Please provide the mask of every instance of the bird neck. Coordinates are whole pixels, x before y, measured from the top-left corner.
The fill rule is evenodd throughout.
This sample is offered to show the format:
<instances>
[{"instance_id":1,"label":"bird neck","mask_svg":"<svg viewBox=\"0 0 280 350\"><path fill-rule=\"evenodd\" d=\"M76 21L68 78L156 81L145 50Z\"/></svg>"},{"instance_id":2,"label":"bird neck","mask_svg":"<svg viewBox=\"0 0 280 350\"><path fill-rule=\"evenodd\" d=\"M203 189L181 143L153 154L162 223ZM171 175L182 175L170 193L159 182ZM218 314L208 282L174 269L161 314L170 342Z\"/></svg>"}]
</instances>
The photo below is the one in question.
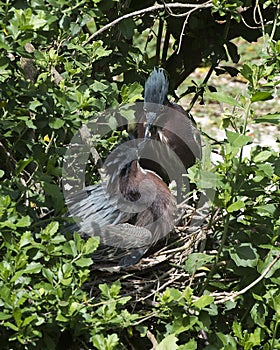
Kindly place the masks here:
<instances>
[{"instance_id":1,"label":"bird neck","mask_svg":"<svg viewBox=\"0 0 280 350\"><path fill-rule=\"evenodd\" d=\"M120 178L124 177L135 176L138 170L138 165L139 165L137 160L135 159L126 164L122 170L121 170L120 174Z\"/></svg>"}]
</instances>

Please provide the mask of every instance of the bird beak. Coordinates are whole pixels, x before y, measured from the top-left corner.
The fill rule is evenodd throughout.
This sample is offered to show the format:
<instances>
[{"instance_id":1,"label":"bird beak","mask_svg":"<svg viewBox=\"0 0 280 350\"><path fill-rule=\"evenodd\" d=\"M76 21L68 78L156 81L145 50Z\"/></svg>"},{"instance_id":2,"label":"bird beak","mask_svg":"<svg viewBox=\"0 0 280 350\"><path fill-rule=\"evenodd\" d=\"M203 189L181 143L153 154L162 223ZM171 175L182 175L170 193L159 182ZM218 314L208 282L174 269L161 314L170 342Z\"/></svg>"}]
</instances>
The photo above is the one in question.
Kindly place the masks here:
<instances>
[{"instance_id":1,"label":"bird beak","mask_svg":"<svg viewBox=\"0 0 280 350\"><path fill-rule=\"evenodd\" d=\"M150 133L151 128L155 121L157 117L157 114L153 112L147 112L146 115L146 121L147 119L146 126L144 136L144 140L145 140L151 136Z\"/></svg>"}]
</instances>

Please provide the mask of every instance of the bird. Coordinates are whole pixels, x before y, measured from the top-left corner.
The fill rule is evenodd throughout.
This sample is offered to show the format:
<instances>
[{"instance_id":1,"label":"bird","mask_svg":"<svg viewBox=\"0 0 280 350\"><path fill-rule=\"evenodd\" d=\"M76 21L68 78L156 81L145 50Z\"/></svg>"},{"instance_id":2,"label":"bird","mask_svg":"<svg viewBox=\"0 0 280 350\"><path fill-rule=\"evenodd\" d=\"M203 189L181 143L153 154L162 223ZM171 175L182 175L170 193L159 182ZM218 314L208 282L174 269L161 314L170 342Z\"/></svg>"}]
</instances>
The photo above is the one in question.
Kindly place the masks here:
<instances>
[{"instance_id":1,"label":"bird","mask_svg":"<svg viewBox=\"0 0 280 350\"><path fill-rule=\"evenodd\" d=\"M166 183L170 183L174 179L177 183L177 187L182 187L182 173L194 164L197 159L201 159L202 155L201 139L198 131L191 121L190 116L186 114L183 108L179 105L168 100L167 96L169 87L169 82L166 71L163 68L155 67L145 82L144 95L143 112L138 121L136 134L138 138L151 138L160 143L155 147L156 143L150 146L150 150L145 153L155 154L153 159L143 159L141 165L148 169L155 171L163 178Z\"/></svg>"},{"instance_id":2,"label":"bird","mask_svg":"<svg viewBox=\"0 0 280 350\"><path fill-rule=\"evenodd\" d=\"M142 168L139 163L139 153L145 141L132 140L119 145L108 157L102 167L102 182L89 186L71 195L66 201L70 217L75 217L75 223L68 228L72 232L76 231L85 239L94 236L99 237L100 241L99 247L93 255L94 262L100 262L120 268L124 268L136 264L147 251L151 247L164 237L173 229L176 209L176 202L175 198L161 178L153 172Z\"/></svg>"}]
</instances>

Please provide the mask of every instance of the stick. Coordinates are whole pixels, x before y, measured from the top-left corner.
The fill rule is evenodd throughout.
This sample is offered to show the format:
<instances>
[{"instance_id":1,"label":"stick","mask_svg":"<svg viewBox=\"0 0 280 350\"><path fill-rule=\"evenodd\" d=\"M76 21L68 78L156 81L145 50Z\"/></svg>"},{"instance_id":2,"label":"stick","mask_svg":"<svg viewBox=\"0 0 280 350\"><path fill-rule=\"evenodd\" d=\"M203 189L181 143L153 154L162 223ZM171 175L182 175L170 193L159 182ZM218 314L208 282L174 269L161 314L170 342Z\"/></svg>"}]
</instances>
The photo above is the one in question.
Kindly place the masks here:
<instances>
[{"instance_id":1,"label":"stick","mask_svg":"<svg viewBox=\"0 0 280 350\"><path fill-rule=\"evenodd\" d=\"M157 4L153 6L126 14L105 25L105 26L101 28L91 35L82 45L83 46L87 45L90 42L101 33L114 26L123 20L129 18L136 16L142 15L142 14L159 10L169 8L190 8L192 12L196 9L213 7L212 2L213 1L208 1L208 2L201 4L197 5L195 4L173 3L161 4Z\"/></svg>"},{"instance_id":2,"label":"stick","mask_svg":"<svg viewBox=\"0 0 280 350\"><path fill-rule=\"evenodd\" d=\"M268 273L274 265L280 258L280 254L278 254L275 258L268 266L258 278L250 284L241 290L237 292L231 294L220 300L215 301L215 304L219 304L233 299L245 293L252 288L262 280Z\"/></svg>"}]
</instances>

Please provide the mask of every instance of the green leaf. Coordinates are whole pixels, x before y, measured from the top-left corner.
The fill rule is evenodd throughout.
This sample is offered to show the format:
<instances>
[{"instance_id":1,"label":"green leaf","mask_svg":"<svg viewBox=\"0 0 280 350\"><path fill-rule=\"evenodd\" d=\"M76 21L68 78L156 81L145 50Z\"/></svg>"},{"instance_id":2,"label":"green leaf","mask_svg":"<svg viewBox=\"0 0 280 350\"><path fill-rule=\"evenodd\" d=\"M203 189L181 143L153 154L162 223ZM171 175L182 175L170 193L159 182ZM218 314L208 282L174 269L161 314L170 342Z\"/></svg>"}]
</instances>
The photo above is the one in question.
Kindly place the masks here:
<instances>
[{"instance_id":1,"label":"green leaf","mask_svg":"<svg viewBox=\"0 0 280 350\"><path fill-rule=\"evenodd\" d=\"M242 334L242 328L241 324L235 321L234 321L232 326L233 332L236 337L240 339L242 339L243 335Z\"/></svg>"},{"instance_id":2,"label":"green leaf","mask_svg":"<svg viewBox=\"0 0 280 350\"><path fill-rule=\"evenodd\" d=\"M62 322L68 322L68 318L62 315L62 314L61 310L58 310L58 313L56 317L56 320Z\"/></svg>"},{"instance_id":3,"label":"green leaf","mask_svg":"<svg viewBox=\"0 0 280 350\"><path fill-rule=\"evenodd\" d=\"M234 261L237 266L248 267L254 267L256 266L258 262L259 256L256 249L250 244L252 243L244 243L237 246L232 247L229 249L229 253L233 261Z\"/></svg>"},{"instance_id":4,"label":"green leaf","mask_svg":"<svg viewBox=\"0 0 280 350\"><path fill-rule=\"evenodd\" d=\"M101 296L103 300L108 300L114 298L118 298L121 288L121 283L118 281L117 281L113 283L112 284L109 288L109 285L105 283L98 286L101 292ZM126 300L128 300L127 298ZM124 301L125 303L125 300Z\"/></svg>"},{"instance_id":5,"label":"green leaf","mask_svg":"<svg viewBox=\"0 0 280 350\"><path fill-rule=\"evenodd\" d=\"M136 30L136 25L133 19L131 18L129 18L124 20L119 23L119 28L121 32L124 36L127 39L131 39L134 33L135 28Z\"/></svg>"},{"instance_id":6,"label":"green leaf","mask_svg":"<svg viewBox=\"0 0 280 350\"><path fill-rule=\"evenodd\" d=\"M55 118L54 120L50 121L49 125L50 125L51 128L56 129L60 129L65 123L65 121L63 119L59 118Z\"/></svg>"},{"instance_id":7,"label":"green leaf","mask_svg":"<svg viewBox=\"0 0 280 350\"><path fill-rule=\"evenodd\" d=\"M75 261L75 265L79 266L80 267L88 267L93 264L93 260L90 258L81 258Z\"/></svg>"},{"instance_id":8,"label":"green leaf","mask_svg":"<svg viewBox=\"0 0 280 350\"><path fill-rule=\"evenodd\" d=\"M127 109L121 108L120 110L120 114L129 122L130 122L134 121L135 117L135 111L132 109Z\"/></svg>"},{"instance_id":9,"label":"green leaf","mask_svg":"<svg viewBox=\"0 0 280 350\"><path fill-rule=\"evenodd\" d=\"M182 298L182 294L178 289L174 288L167 288L162 295L162 298L161 298L164 303L168 303L173 301L177 301L181 299Z\"/></svg>"},{"instance_id":10,"label":"green leaf","mask_svg":"<svg viewBox=\"0 0 280 350\"><path fill-rule=\"evenodd\" d=\"M16 307L15 309L14 307L13 314L14 320L15 320L18 327L20 327L20 326L22 323L22 313L20 308Z\"/></svg>"},{"instance_id":11,"label":"green leaf","mask_svg":"<svg viewBox=\"0 0 280 350\"><path fill-rule=\"evenodd\" d=\"M269 178L272 178L274 171L274 169L271 164L260 164L259 163L257 172L261 171L262 172Z\"/></svg>"},{"instance_id":12,"label":"green leaf","mask_svg":"<svg viewBox=\"0 0 280 350\"><path fill-rule=\"evenodd\" d=\"M197 348L197 342L193 339L191 339L191 340L184 344L179 346L178 349L179 350L196 350Z\"/></svg>"},{"instance_id":13,"label":"green leaf","mask_svg":"<svg viewBox=\"0 0 280 350\"><path fill-rule=\"evenodd\" d=\"M271 92L262 91L264 92L259 91L255 93L251 98L251 102L255 102L268 100L273 99L273 96Z\"/></svg>"},{"instance_id":14,"label":"green leaf","mask_svg":"<svg viewBox=\"0 0 280 350\"><path fill-rule=\"evenodd\" d=\"M211 305L209 304L213 303L214 299L212 296L208 295L204 295L202 296L197 300L193 302L193 306L199 309L202 309L206 306Z\"/></svg>"},{"instance_id":15,"label":"green leaf","mask_svg":"<svg viewBox=\"0 0 280 350\"><path fill-rule=\"evenodd\" d=\"M100 39L99 41L94 41L92 45L92 52L94 52L94 57L96 60L101 58L102 57L109 56L111 54L112 50L108 50L103 47L103 43Z\"/></svg>"},{"instance_id":16,"label":"green leaf","mask_svg":"<svg viewBox=\"0 0 280 350\"><path fill-rule=\"evenodd\" d=\"M4 33L0 33L0 49L2 49L7 50L7 51L11 49L9 44L5 37Z\"/></svg>"},{"instance_id":17,"label":"green leaf","mask_svg":"<svg viewBox=\"0 0 280 350\"><path fill-rule=\"evenodd\" d=\"M31 220L29 216L23 216L25 217L21 217L17 222L16 226L19 227L26 227L30 226L31 222Z\"/></svg>"},{"instance_id":18,"label":"green leaf","mask_svg":"<svg viewBox=\"0 0 280 350\"><path fill-rule=\"evenodd\" d=\"M178 347L177 343L178 339L174 334L171 334L166 337L156 346L156 350L174 350L178 349Z\"/></svg>"},{"instance_id":19,"label":"green leaf","mask_svg":"<svg viewBox=\"0 0 280 350\"><path fill-rule=\"evenodd\" d=\"M244 135L234 132L227 130L226 129L226 133L228 140L233 147L237 147L240 148L246 145L250 142L252 142L252 138L250 136Z\"/></svg>"},{"instance_id":20,"label":"green leaf","mask_svg":"<svg viewBox=\"0 0 280 350\"><path fill-rule=\"evenodd\" d=\"M113 333L106 336L105 338L103 334L96 334L92 336L92 341L94 346L99 350L113 350L119 343L119 338L117 334Z\"/></svg>"},{"instance_id":21,"label":"green leaf","mask_svg":"<svg viewBox=\"0 0 280 350\"><path fill-rule=\"evenodd\" d=\"M106 339L105 337L106 349L113 349L117 346L119 342L119 338L117 334L109 334L111 335L107 335Z\"/></svg>"},{"instance_id":22,"label":"green leaf","mask_svg":"<svg viewBox=\"0 0 280 350\"><path fill-rule=\"evenodd\" d=\"M275 166L274 172L276 175L280 177L280 158L276 159L274 164Z\"/></svg>"},{"instance_id":23,"label":"green leaf","mask_svg":"<svg viewBox=\"0 0 280 350\"><path fill-rule=\"evenodd\" d=\"M32 244L34 241L30 231L27 231L26 233L25 231L21 237L19 244L20 249L21 248L29 244Z\"/></svg>"},{"instance_id":24,"label":"green leaf","mask_svg":"<svg viewBox=\"0 0 280 350\"><path fill-rule=\"evenodd\" d=\"M225 350L235 350L237 349L237 345L235 339L229 334L224 334L220 332L217 332L216 334L219 339L222 343L223 345L222 349Z\"/></svg>"},{"instance_id":25,"label":"green leaf","mask_svg":"<svg viewBox=\"0 0 280 350\"><path fill-rule=\"evenodd\" d=\"M6 320L12 317L13 316L4 312L0 312L0 319L1 321Z\"/></svg>"},{"instance_id":26,"label":"green leaf","mask_svg":"<svg viewBox=\"0 0 280 350\"><path fill-rule=\"evenodd\" d=\"M19 160L17 164L16 174L18 175L33 161L33 157L30 157L30 158L22 160Z\"/></svg>"},{"instance_id":27,"label":"green leaf","mask_svg":"<svg viewBox=\"0 0 280 350\"><path fill-rule=\"evenodd\" d=\"M98 92L102 92L106 90L107 88L108 90L108 86L105 84L99 81L95 81L91 86L91 89L92 87L93 91Z\"/></svg>"},{"instance_id":28,"label":"green leaf","mask_svg":"<svg viewBox=\"0 0 280 350\"><path fill-rule=\"evenodd\" d=\"M22 324L22 327L24 327L31 324L33 320L34 322L34 320L38 321L38 315L36 314L34 315L32 315L25 318Z\"/></svg>"},{"instance_id":29,"label":"green leaf","mask_svg":"<svg viewBox=\"0 0 280 350\"><path fill-rule=\"evenodd\" d=\"M227 41L226 44L228 51L229 54L231 59L233 62L234 63L238 63L240 58L240 54L238 53L238 49L236 45L233 43L229 41Z\"/></svg>"},{"instance_id":30,"label":"green leaf","mask_svg":"<svg viewBox=\"0 0 280 350\"><path fill-rule=\"evenodd\" d=\"M9 328L16 332L20 331L19 330L19 328L15 325L10 322L4 322L3 324L4 326Z\"/></svg>"},{"instance_id":31,"label":"green leaf","mask_svg":"<svg viewBox=\"0 0 280 350\"><path fill-rule=\"evenodd\" d=\"M245 203L243 201L239 200L240 201L237 201L233 203L230 205L229 206L227 209L228 212L230 213L235 211L239 211L240 209L244 209L245 207Z\"/></svg>"},{"instance_id":32,"label":"green leaf","mask_svg":"<svg viewBox=\"0 0 280 350\"><path fill-rule=\"evenodd\" d=\"M128 103L133 103L138 100L142 100L143 98L142 94L143 90L143 88L141 84L137 82L134 82L134 83L127 85L124 84L122 87L120 94L122 98L122 102L123 104Z\"/></svg>"},{"instance_id":33,"label":"green leaf","mask_svg":"<svg viewBox=\"0 0 280 350\"><path fill-rule=\"evenodd\" d=\"M43 276L52 284L53 284L54 278L55 277L53 272L48 268L43 268L42 271Z\"/></svg>"},{"instance_id":34,"label":"green leaf","mask_svg":"<svg viewBox=\"0 0 280 350\"><path fill-rule=\"evenodd\" d=\"M34 273L38 273L42 270L42 266L43 267L41 263L38 263L32 262L28 264L24 270L24 273L32 274Z\"/></svg>"},{"instance_id":35,"label":"green leaf","mask_svg":"<svg viewBox=\"0 0 280 350\"><path fill-rule=\"evenodd\" d=\"M253 159L256 163L261 162L263 162L267 160L272 154L272 152L270 151L264 150L266 151L262 151L257 154Z\"/></svg>"},{"instance_id":36,"label":"green leaf","mask_svg":"<svg viewBox=\"0 0 280 350\"><path fill-rule=\"evenodd\" d=\"M259 117L258 117L254 119L255 123L269 123L273 124L278 125L280 124L280 113L275 113L277 114L269 114Z\"/></svg>"},{"instance_id":37,"label":"green leaf","mask_svg":"<svg viewBox=\"0 0 280 350\"><path fill-rule=\"evenodd\" d=\"M95 347L99 350L101 350L105 349L105 338L103 334L96 334L92 336L91 340L94 346Z\"/></svg>"},{"instance_id":38,"label":"green leaf","mask_svg":"<svg viewBox=\"0 0 280 350\"><path fill-rule=\"evenodd\" d=\"M192 274L197 270L204 266L206 266L204 265L211 262L216 258L213 256L202 253L193 253L189 255L187 261L186 259L185 265L184 267L186 272Z\"/></svg>"},{"instance_id":39,"label":"green leaf","mask_svg":"<svg viewBox=\"0 0 280 350\"><path fill-rule=\"evenodd\" d=\"M71 316L77 311L80 309L80 304L76 302L72 302L69 307L69 315Z\"/></svg>"},{"instance_id":40,"label":"green leaf","mask_svg":"<svg viewBox=\"0 0 280 350\"><path fill-rule=\"evenodd\" d=\"M47 226L44 230L45 233L50 236L55 236L53 235L57 233L59 227L59 223L55 221L47 225Z\"/></svg>"},{"instance_id":41,"label":"green leaf","mask_svg":"<svg viewBox=\"0 0 280 350\"><path fill-rule=\"evenodd\" d=\"M193 180L196 185L201 189L216 189L218 185L219 181L219 176L213 172L209 171L201 170L199 173L200 177L199 178L193 177ZM191 172L190 168L189 170L189 174Z\"/></svg>"},{"instance_id":42,"label":"green leaf","mask_svg":"<svg viewBox=\"0 0 280 350\"><path fill-rule=\"evenodd\" d=\"M219 101L217 102L223 103L236 107L242 107L240 103L239 103L232 97L220 92L214 92L210 93L211 92L207 93L206 92L205 97L206 97L212 100Z\"/></svg>"},{"instance_id":43,"label":"green leaf","mask_svg":"<svg viewBox=\"0 0 280 350\"><path fill-rule=\"evenodd\" d=\"M264 216L271 217L273 216L276 210L276 208L274 204L264 204L266 205L259 206L255 206L254 208L260 216Z\"/></svg>"},{"instance_id":44,"label":"green leaf","mask_svg":"<svg viewBox=\"0 0 280 350\"><path fill-rule=\"evenodd\" d=\"M37 108L37 107L42 106L42 102L41 102L37 100L34 100L30 102L29 107L30 110L35 112Z\"/></svg>"},{"instance_id":45,"label":"green leaf","mask_svg":"<svg viewBox=\"0 0 280 350\"><path fill-rule=\"evenodd\" d=\"M84 248L84 253L87 254L92 254L98 247L100 239L99 237L90 237L86 242Z\"/></svg>"},{"instance_id":46,"label":"green leaf","mask_svg":"<svg viewBox=\"0 0 280 350\"><path fill-rule=\"evenodd\" d=\"M110 294L110 290L109 286L105 283L103 284L99 284L98 288L99 288L101 292L101 296L106 299L110 299L111 295Z\"/></svg>"},{"instance_id":47,"label":"green leaf","mask_svg":"<svg viewBox=\"0 0 280 350\"><path fill-rule=\"evenodd\" d=\"M268 312L267 307L264 301L260 302L262 303L255 303L251 309L250 312L250 314L254 322L258 325L262 327L267 328L265 322L266 324L266 319L268 315Z\"/></svg>"},{"instance_id":48,"label":"green leaf","mask_svg":"<svg viewBox=\"0 0 280 350\"><path fill-rule=\"evenodd\" d=\"M97 31L96 23L94 19L95 18L91 18L86 24L87 29L89 30L90 34L92 34Z\"/></svg>"},{"instance_id":49,"label":"green leaf","mask_svg":"<svg viewBox=\"0 0 280 350\"><path fill-rule=\"evenodd\" d=\"M252 83L253 67L252 68L250 64L244 64L240 71L240 72L248 81Z\"/></svg>"},{"instance_id":50,"label":"green leaf","mask_svg":"<svg viewBox=\"0 0 280 350\"><path fill-rule=\"evenodd\" d=\"M247 348L245 347L246 350L252 349L253 347L258 346L261 344L262 337L261 330L260 328L256 328L253 333L252 332L249 336L249 338L246 342L248 343Z\"/></svg>"}]
</instances>

